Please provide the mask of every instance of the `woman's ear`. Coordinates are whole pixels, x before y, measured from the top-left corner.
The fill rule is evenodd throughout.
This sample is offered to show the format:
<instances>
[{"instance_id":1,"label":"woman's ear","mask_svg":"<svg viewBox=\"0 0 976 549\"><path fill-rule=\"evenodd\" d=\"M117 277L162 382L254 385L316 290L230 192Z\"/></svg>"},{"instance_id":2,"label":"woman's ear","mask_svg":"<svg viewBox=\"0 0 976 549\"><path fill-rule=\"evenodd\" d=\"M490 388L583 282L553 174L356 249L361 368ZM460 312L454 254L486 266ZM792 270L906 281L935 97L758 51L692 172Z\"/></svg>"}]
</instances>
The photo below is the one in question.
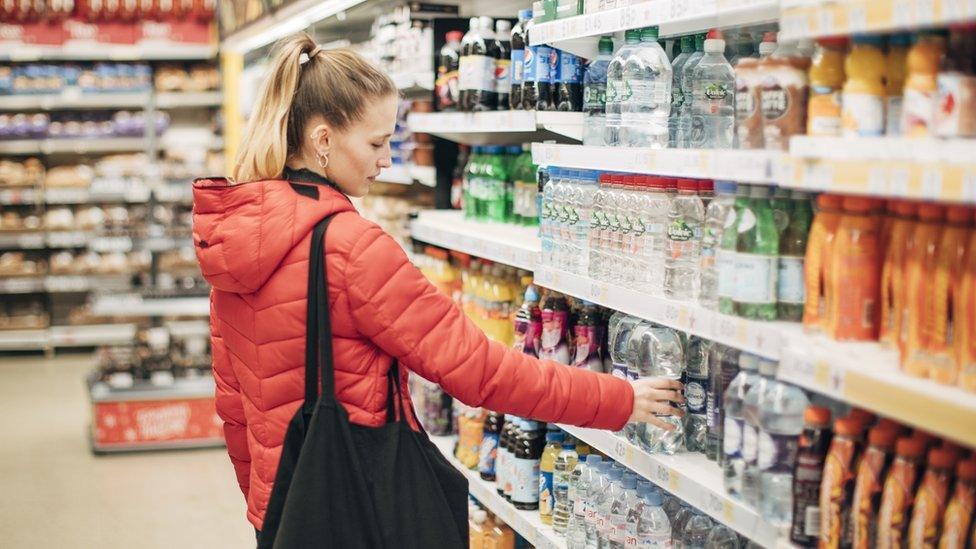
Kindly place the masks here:
<instances>
[{"instance_id":1,"label":"woman's ear","mask_svg":"<svg viewBox=\"0 0 976 549\"><path fill-rule=\"evenodd\" d=\"M327 156L331 151L331 138L333 133L327 124L323 122L311 126L310 135L310 140L313 149L313 153L320 156Z\"/></svg>"}]
</instances>

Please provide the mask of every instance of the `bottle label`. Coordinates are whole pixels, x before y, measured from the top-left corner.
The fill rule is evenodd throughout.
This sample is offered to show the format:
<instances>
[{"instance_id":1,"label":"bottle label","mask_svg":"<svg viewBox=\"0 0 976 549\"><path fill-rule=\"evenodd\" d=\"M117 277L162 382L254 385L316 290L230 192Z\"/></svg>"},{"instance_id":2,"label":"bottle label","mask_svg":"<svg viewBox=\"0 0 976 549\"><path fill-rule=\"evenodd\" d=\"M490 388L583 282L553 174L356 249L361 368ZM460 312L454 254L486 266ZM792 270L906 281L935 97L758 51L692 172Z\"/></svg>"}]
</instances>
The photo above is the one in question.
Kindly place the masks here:
<instances>
[{"instance_id":1,"label":"bottle label","mask_svg":"<svg viewBox=\"0 0 976 549\"><path fill-rule=\"evenodd\" d=\"M609 537L612 542L623 544L626 538L627 524L626 515L622 513L611 513L610 524Z\"/></svg>"},{"instance_id":2,"label":"bottle label","mask_svg":"<svg viewBox=\"0 0 976 549\"><path fill-rule=\"evenodd\" d=\"M575 55L564 52L560 52L558 56L557 73L555 77L555 82L563 84L578 84L582 82L582 68L581 59Z\"/></svg>"},{"instance_id":3,"label":"bottle label","mask_svg":"<svg viewBox=\"0 0 976 549\"><path fill-rule=\"evenodd\" d=\"M763 430L759 435L757 464L760 470L772 473L783 474L791 474L795 464L798 446L798 437L793 435L771 434Z\"/></svg>"},{"instance_id":4,"label":"bottle label","mask_svg":"<svg viewBox=\"0 0 976 549\"><path fill-rule=\"evenodd\" d=\"M511 461L513 476L513 486L511 496L513 501L526 504L539 503L539 487L540 463L539 459L525 458L514 457Z\"/></svg>"},{"instance_id":5,"label":"bottle label","mask_svg":"<svg viewBox=\"0 0 976 549\"><path fill-rule=\"evenodd\" d=\"M637 545L638 549L670 549L672 546L672 540L671 536L660 533L655 533L650 533L642 534L637 537Z\"/></svg>"},{"instance_id":6,"label":"bottle label","mask_svg":"<svg viewBox=\"0 0 976 549\"><path fill-rule=\"evenodd\" d=\"M552 74L550 60L552 49L545 46L531 46L526 49L526 65L525 76L527 80L531 80L538 83L551 83Z\"/></svg>"},{"instance_id":7,"label":"bottle label","mask_svg":"<svg viewBox=\"0 0 976 549\"><path fill-rule=\"evenodd\" d=\"M741 420L726 416L724 421L723 438L723 449L727 459L734 459L742 457L743 430L743 421Z\"/></svg>"},{"instance_id":8,"label":"bottle label","mask_svg":"<svg viewBox=\"0 0 976 549\"><path fill-rule=\"evenodd\" d=\"M804 257L781 256L779 259L777 285L777 298L779 302L784 303L801 305L805 303L804 258Z\"/></svg>"},{"instance_id":9,"label":"bottle label","mask_svg":"<svg viewBox=\"0 0 976 549\"><path fill-rule=\"evenodd\" d=\"M583 94L583 106L584 112L593 113L603 113L605 109L607 90L606 82L589 82L584 85Z\"/></svg>"},{"instance_id":10,"label":"bottle label","mask_svg":"<svg viewBox=\"0 0 976 549\"><path fill-rule=\"evenodd\" d=\"M586 502L584 498L577 498L572 500L573 502L573 513L577 520L581 520L586 523L587 515L587 507Z\"/></svg>"},{"instance_id":11,"label":"bottle label","mask_svg":"<svg viewBox=\"0 0 976 549\"><path fill-rule=\"evenodd\" d=\"M756 112L756 105L755 96L751 89L745 86L737 87L735 98L735 110L737 120L747 120L753 117Z\"/></svg>"},{"instance_id":12,"label":"bottle label","mask_svg":"<svg viewBox=\"0 0 976 549\"><path fill-rule=\"evenodd\" d=\"M706 414L706 401L709 388L709 382L708 378L693 378L689 377L686 382L684 391L687 404L687 411L692 414Z\"/></svg>"},{"instance_id":13,"label":"bottle label","mask_svg":"<svg viewBox=\"0 0 976 549\"><path fill-rule=\"evenodd\" d=\"M605 103L620 103L623 99L629 92L623 80L612 79L608 79L606 85L606 94Z\"/></svg>"},{"instance_id":14,"label":"bottle label","mask_svg":"<svg viewBox=\"0 0 976 549\"><path fill-rule=\"evenodd\" d=\"M840 135L841 131L842 110L841 91L828 87L816 87L811 88L811 94L808 105L808 125L807 134L815 136L835 136Z\"/></svg>"},{"instance_id":15,"label":"bottle label","mask_svg":"<svg viewBox=\"0 0 976 549\"><path fill-rule=\"evenodd\" d=\"M441 109L457 106L459 98L459 71L455 70L439 74L435 83L435 92L437 96L438 103Z\"/></svg>"},{"instance_id":16,"label":"bottle label","mask_svg":"<svg viewBox=\"0 0 976 549\"><path fill-rule=\"evenodd\" d=\"M944 71L939 73L937 80L938 88L934 121L935 134L942 137L971 137L976 136L976 106L973 101L976 96L976 76L967 75L957 71Z\"/></svg>"},{"instance_id":17,"label":"bottle label","mask_svg":"<svg viewBox=\"0 0 976 549\"><path fill-rule=\"evenodd\" d=\"M790 110L790 96L787 90L776 84L764 87L761 92L761 107L764 120L772 121L781 119Z\"/></svg>"},{"instance_id":18,"label":"bottle label","mask_svg":"<svg viewBox=\"0 0 976 549\"><path fill-rule=\"evenodd\" d=\"M642 80L638 81L624 81L624 92L620 99L621 103L626 103L642 110L650 108L663 108L667 105L667 101L671 95L671 87L668 83ZM644 113L630 113L633 114L646 114Z\"/></svg>"},{"instance_id":19,"label":"bottle label","mask_svg":"<svg viewBox=\"0 0 976 549\"><path fill-rule=\"evenodd\" d=\"M483 474L490 475L495 474L496 461L499 441L499 435L496 433L485 433L481 442L479 457L479 472Z\"/></svg>"},{"instance_id":20,"label":"bottle label","mask_svg":"<svg viewBox=\"0 0 976 549\"><path fill-rule=\"evenodd\" d=\"M551 516L554 508L554 472L542 472L539 476L539 514L545 516Z\"/></svg>"},{"instance_id":21,"label":"bottle label","mask_svg":"<svg viewBox=\"0 0 976 549\"><path fill-rule=\"evenodd\" d=\"M489 56L479 55L470 55L462 58L460 66L460 89L467 90L486 91L491 92L495 91L495 59Z\"/></svg>"},{"instance_id":22,"label":"bottle label","mask_svg":"<svg viewBox=\"0 0 976 549\"><path fill-rule=\"evenodd\" d=\"M555 360L564 364L568 364L569 360L567 344L564 337L566 328L568 313L565 311L542 311L542 325L540 357Z\"/></svg>"},{"instance_id":23,"label":"bottle label","mask_svg":"<svg viewBox=\"0 0 976 549\"><path fill-rule=\"evenodd\" d=\"M515 329L514 348L532 356L537 357L541 337L542 325L539 321L517 319L515 323Z\"/></svg>"},{"instance_id":24,"label":"bottle label","mask_svg":"<svg viewBox=\"0 0 976 549\"><path fill-rule=\"evenodd\" d=\"M691 259L698 260L697 253L699 249L701 235L701 226L697 223L690 223L682 219L671 222L668 226L667 231L667 238L669 255L672 260Z\"/></svg>"},{"instance_id":25,"label":"bottle label","mask_svg":"<svg viewBox=\"0 0 976 549\"><path fill-rule=\"evenodd\" d=\"M906 87L904 97L902 115L902 134L908 137L924 137L929 136L933 125L934 105L934 94L927 91Z\"/></svg>"},{"instance_id":26,"label":"bottle label","mask_svg":"<svg viewBox=\"0 0 976 549\"><path fill-rule=\"evenodd\" d=\"M741 451L743 460L748 464L755 464L757 461L758 447L758 438L756 428L745 421L742 426L742 447Z\"/></svg>"},{"instance_id":27,"label":"bottle label","mask_svg":"<svg viewBox=\"0 0 976 549\"><path fill-rule=\"evenodd\" d=\"M494 68L495 90L499 93L506 94L510 93L511 81L511 59L499 59L495 61Z\"/></svg>"},{"instance_id":28,"label":"bottle label","mask_svg":"<svg viewBox=\"0 0 976 549\"><path fill-rule=\"evenodd\" d=\"M879 95L852 93L845 93L843 97L842 122L844 136L879 136L883 134L885 125L884 104L884 98Z\"/></svg>"},{"instance_id":29,"label":"bottle label","mask_svg":"<svg viewBox=\"0 0 976 549\"><path fill-rule=\"evenodd\" d=\"M754 304L768 304L776 302L777 275L778 271L777 258L773 256L736 252L735 257L735 293L734 298L736 302Z\"/></svg>"},{"instance_id":30,"label":"bottle label","mask_svg":"<svg viewBox=\"0 0 976 549\"><path fill-rule=\"evenodd\" d=\"M527 51L523 49L516 50L514 48L511 52L511 85L519 85L523 84L527 65Z\"/></svg>"},{"instance_id":31,"label":"bottle label","mask_svg":"<svg viewBox=\"0 0 976 549\"><path fill-rule=\"evenodd\" d=\"M595 362L602 362L597 355L599 351L599 342L596 336L596 326L582 326L576 325L574 329L576 347L572 365L576 367L587 368L591 368Z\"/></svg>"},{"instance_id":32,"label":"bottle label","mask_svg":"<svg viewBox=\"0 0 976 549\"><path fill-rule=\"evenodd\" d=\"M736 253L732 251L721 249L716 250L716 268L718 276L717 294L719 298L733 299L736 285L735 259Z\"/></svg>"},{"instance_id":33,"label":"bottle label","mask_svg":"<svg viewBox=\"0 0 976 549\"><path fill-rule=\"evenodd\" d=\"M614 362L613 361L611 374L615 377L622 379L628 379L628 367L626 363Z\"/></svg>"}]
</instances>

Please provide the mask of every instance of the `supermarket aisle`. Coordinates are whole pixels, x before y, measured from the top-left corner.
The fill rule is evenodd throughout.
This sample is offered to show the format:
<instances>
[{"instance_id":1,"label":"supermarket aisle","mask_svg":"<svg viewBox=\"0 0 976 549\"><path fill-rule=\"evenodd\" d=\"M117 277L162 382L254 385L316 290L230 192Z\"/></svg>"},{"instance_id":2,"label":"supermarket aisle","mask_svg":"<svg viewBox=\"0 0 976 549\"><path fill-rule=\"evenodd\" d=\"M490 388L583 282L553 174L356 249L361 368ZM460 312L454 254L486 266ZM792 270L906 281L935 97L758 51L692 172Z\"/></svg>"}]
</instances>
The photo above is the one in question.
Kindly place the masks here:
<instances>
[{"instance_id":1,"label":"supermarket aisle","mask_svg":"<svg viewBox=\"0 0 976 549\"><path fill-rule=\"evenodd\" d=\"M89 354L71 354L48 360L40 357L0 358L0 431L5 435L0 450L0 484L5 490L0 505L0 546L14 547L170 548L175 547L239 548L253 545L253 532L244 519L244 504L224 449L93 457L84 436L90 413L82 379L91 367Z\"/></svg>"}]
</instances>

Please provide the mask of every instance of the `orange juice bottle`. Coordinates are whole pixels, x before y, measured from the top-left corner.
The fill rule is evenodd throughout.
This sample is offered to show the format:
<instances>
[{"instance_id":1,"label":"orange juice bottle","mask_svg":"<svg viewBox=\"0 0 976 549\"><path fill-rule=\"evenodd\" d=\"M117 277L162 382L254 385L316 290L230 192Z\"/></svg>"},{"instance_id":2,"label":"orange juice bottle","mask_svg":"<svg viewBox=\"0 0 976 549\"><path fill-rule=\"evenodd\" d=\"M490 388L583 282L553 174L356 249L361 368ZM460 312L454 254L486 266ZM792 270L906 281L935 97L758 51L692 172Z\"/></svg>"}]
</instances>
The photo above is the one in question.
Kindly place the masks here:
<instances>
[{"instance_id":1,"label":"orange juice bottle","mask_svg":"<svg viewBox=\"0 0 976 549\"><path fill-rule=\"evenodd\" d=\"M881 279L881 326L880 341L890 345L897 345L898 339L901 330L902 316L906 291L905 278L905 257L909 250L910 236L913 232L917 207L913 202L898 200L890 204L887 229L884 234L886 244Z\"/></svg>"},{"instance_id":2,"label":"orange juice bottle","mask_svg":"<svg viewBox=\"0 0 976 549\"><path fill-rule=\"evenodd\" d=\"M843 89L843 107L842 111L843 131L844 136L878 136L884 134L885 124L885 104L886 98L885 75L886 61L882 50L883 44L882 38L878 36L859 35L854 37L854 44L845 61L845 68L847 79Z\"/></svg>"},{"instance_id":3,"label":"orange juice bottle","mask_svg":"<svg viewBox=\"0 0 976 549\"><path fill-rule=\"evenodd\" d=\"M868 445L857 466L849 523L852 530L852 547L856 549L872 549L876 538L877 512L884 479L893 457L894 447L898 434L896 430L882 426L876 426L869 431Z\"/></svg>"},{"instance_id":4,"label":"orange juice bottle","mask_svg":"<svg viewBox=\"0 0 976 549\"><path fill-rule=\"evenodd\" d=\"M927 314L932 310L925 306L926 292L934 275L938 256L938 249L943 227L945 208L937 204L922 203L919 207L919 220L916 225L912 237L912 249L905 262L907 295L901 333L901 353L903 368L908 374L920 377L928 377L929 369L926 362L920 358L920 354L925 343L925 332L924 328L927 324Z\"/></svg>"},{"instance_id":5,"label":"orange juice bottle","mask_svg":"<svg viewBox=\"0 0 976 549\"><path fill-rule=\"evenodd\" d=\"M844 53L847 46L846 38L833 37L819 40L818 47L809 72L810 88L810 97L808 105L807 134L813 136L836 136L841 134L841 90L845 80Z\"/></svg>"},{"instance_id":6,"label":"orange juice bottle","mask_svg":"<svg viewBox=\"0 0 976 549\"><path fill-rule=\"evenodd\" d=\"M898 440L896 444L896 457L886 478L879 508L876 545L876 549L895 549L904 547L906 530L925 452L925 441L914 437L906 437Z\"/></svg>"},{"instance_id":7,"label":"orange juice bottle","mask_svg":"<svg viewBox=\"0 0 976 549\"><path fill-rule=\"evenodd\" d=\"M976 457L971 457L970 459L960 462L956 468L957 481L952 498L947 506L943 521L943 528L939 544L939 549L964 549L969 532L973 522L973 517L976 512Z\"/></svg>"},{"instance_id":8,"label":"orange juice bottle","mask_svg":"<svg viewBox=\"0 0 976 549\"><path fill-rule=\"evenodd\" d=\"M954 339L957 335L955 312L955 302L960 296L963 269L965 265L967 242L971 230L972 210L968 206L948 206L945 226L943 230L937 253L934 277L927 283L929 294L924 303L932 309L926 316L927 325L923 327L925 344L923 348L922 359L928 363L930 377L939 383L948 384L955 384L958 377L958 357L955 353L955 344Z\"/></svg>"},{"instance_id":9,"label":"orange juice bottle","mask_svg":"<svg viewBox=\"0 0 976 549\"><path fill-rule=\"evenodd\" d=\"M513 530L502 522L494 526L485 538L484 549L514 549L515 545L515 536Z\"/></svg>"},{"instance_id":10,"label":"orange juice bottle","mask_svg":"<svg viewBox=\"0 0 976 549\"><path fill-rule=\"evenodd\" d=\"M886 135L897 136L902 134L901 126L903 98L907 69L907 62L908 48L910 44L910 35L902 33L889 36L888 49L886 57L886 126L885 131Z\"/></svg>"},{"instance_id":11,"label":"orange juice bottle","mask_svg":"<svg viewBox=\"0 0 976 549\"><path fill-rule=\"evenodd\" d=\"M943 519L951 489L957 456L950 448L936 448L928 452L928 466L924 474L915 499L907 539L907 547L912 549L935 548L938 543Z\"/></svg>"},{"instance_id":12,"label":"orange juice bottle","mask_svg":"<svg viewBox=\"0 0 976 549\"><path fill-rule=\"evenodd\" d=\"M976 229L972 229L968 237L968 248L965 263L961 277L959 296L955 301L956 335L954 339L956 347L957 361L959 365L959 383L962 388L972 392L976 392Z\"/></svg>"},{"instance_id":13,"label":"orange juice bottle","mask_svg":"<svg viewBox=\"0 0 976 549\"><path fill-rule=\"evenodd\" d=\"M818 211L811 226L807 246L804 267L804 277L806 292L806 300L804 309L803 324L808 330L820 330L824 328L828 307L829 292L832 288L827 282L830 270L835 238L841 217L842 196L821 193L817 198Z\"/></svg>"},{"instance_id":14,"label":"orange juice bottle","mask_svg":"<svg viewBox=\"0 0 976 549\"><path fill-rule=\"evenodd\" d=\"M489 522L487 513L484 509L480 509L474 512L469 522L469 549L483 549L485 544L486 535L492 526Z\"/></svg>"},{"instance_id":15,"label":"orange juice bottle","mask_svg":"<svg viewBox=\"0 0 976 549\"><path fill-rule=\"evenodd\" d=\"M845 197L843 201L844 212L838 226L831 265L828 291L834 296L829 299L828 332L834 339L864 341L877 340L879 332L879 320L880 282L882 266L880 243L880 233L881 219L877 214L880 204L879 200L861 197Z\"/></svg>"},{"instance_id":16,"label":"orange juice bottle","mask_svg":"<svg viewBox=\"0 0 976 549\"><path fill-rule=\"evenodd\" d=\"M902 133L908 137L928 137L932 133L937 94L937 76L941 60L946 51L946 45L943 37L933 34L919 34L915 43L909 50L907 58L907 75L904 92L902 122Z\"/></svg>"}]
</instances>

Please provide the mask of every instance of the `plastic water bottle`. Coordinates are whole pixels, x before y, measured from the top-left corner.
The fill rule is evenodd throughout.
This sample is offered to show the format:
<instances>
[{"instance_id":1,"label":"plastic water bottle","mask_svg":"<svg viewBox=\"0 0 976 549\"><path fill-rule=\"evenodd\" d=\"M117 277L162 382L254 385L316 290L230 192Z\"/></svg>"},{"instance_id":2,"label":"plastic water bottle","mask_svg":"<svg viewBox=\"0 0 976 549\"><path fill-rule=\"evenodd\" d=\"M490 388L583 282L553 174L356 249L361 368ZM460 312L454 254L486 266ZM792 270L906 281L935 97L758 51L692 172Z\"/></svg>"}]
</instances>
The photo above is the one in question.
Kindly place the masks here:
<instances>
[{"instance_id":1,"label":"plastic water bottle","mask_svg":"<svg viewBox=\"0 0 976 549\"><path fill-rule=\"evenodd\" d=\"M667 297L682 300L695 300L698 295L700 259L702 236L702 227L705 217L705 207L697 192L697 181L684 179L678 181L678 194L670 200L668 214L667 239L668 244L665 265L664 293Z\"/></svg>"},{"instance_id":2,"label":"plastic water bottle","mask_svg":"<svg viewBox=\"0 0 976 549\"><path fill-rule=\"evenodd\" d=\"M579 184L575 195L576 207L575 231L573 235L574 245L573 272L585 277L589 271L589 235L595 196L598 186L598 172L590 170L581 170Z\"/></svg>"},{"instance_id":3,"label":"plastic water bottle","mask_svg":"<svg viewBox=\"0 0 976 549\"><path fill-rule=\"evenodd\" d=\"M622 500L623 495L622 490L622 486L623 470L611 464L607 476L608 482L603 492L600 496L597 503L598 515L598 525L597 530L599 542L599 547L602 549L609 547L612 532L613 532L612 514L614 507L614 503Z\"/></svg>"},{"instance_id":4,"label":"plastic water bottle","mask_svg":"<svg viewBox=\"0 0 976 549\"><path fill-rule=\"evenodd\" d=\"M586 66L583 81L583 109L584 117L583 144L589 146L603 146L606 120L607 71L610 63L613 59L613 40L611 36L603 36L598 43L599 55Z\"/></svg>"},{"instance_id":5,"label":"plastic water bottle","mask_svg":"<svg viewBox=\"0 0 976 549\"><path fill-rule=\"evenodd\" d=\"M739 372L739 358L742 351L714 343L711 354L709 367L710 375L709 391L707 396L708 424L708 430L706 448L706 456L713 461L717 461L720 465L724 463L723 440L725 412L724 396L727 389Z\"/></svg>"},{"instance_id":6,"label":"plastic water bottle","mask_svg":"<svg viewBox=\"0 0 976 549\"><path fill-rule=\"evenodd\" d=\"M586 514L587 502L596 471L598 463L602 462L602 458L594 453L586 456L585 461L578 463L572 474L569 489L568 499L571 503L572 511L566 533L567 549L586 549Z\"/></svg>"},{"instance_id":7,"label":"plastic water bottle","mask_svg":"<svg viewBox=\"0 0 976 549\"><path fill-rule=\"evenodd\" d=\"M631 356L630 340L635 328L642 320L619 312L615 312L610 318L608 324L608 344L612 363L611 370L612 375L624 379L637 379L639 375L636 362ZM627 439L636 443L636 435L639 425L635 423L625 425L622 435Z\"/></svg>"},{"instance_id":8,"label":"plastic water bottle","mask_svg":"<svg viewBox=\"0 0 976 549\"><path fill-rule=\"evenodd\" d=\"M709 359L711 343L696 336L690 335L687 340L685 356L686 358L684 395L687 403L687 414L685 418L685 445L687 451L704 453L706 448L707 422L707 395L709 391Z\"/></svg>"},{"instance_id":9,"label":"plastic water bottle","mask_svg":"<svg viewBox=\"0 0 976 549\"><path fill-rule=\"evenodd\" d=\"M760 435L758 450L758 459L760 471L760 510L765 520L778 527L786 527L792 523L793 500L793 473L797 455L799 437L804 427L804 413L809 404L809 400L803 390L792 385L774 380L760 413L760 418L763 429ZM776 376L776 367L772 367L772 376Z\"/></svg>"},{"instance_id":10,"label":"plastic water bottle","mask_svg":"<svg viewBox=\"0 0 976 549\"><path fill-rule=\"evenodd\" d=\"M639 201L641 222L644 226L643 233L644 244L640 246L640 254L637 268L640 275L635 281L635 287L659 296L663 291L665 254L667 242L666 231L668 218L669 198L667 193L666 182L663 178L651 176L646 178L646 182Z\"/></svg>"},{"instance_id":11,"label":"plastic water bottle","mask_svg":"<svg viewBox=\"0 0 976 549\"><path fill-rule=\"evenodd\" d=\"M696 66L704 55L704 34L695 35L695 51L689 57L682 68L681 81L681 92L683 97L693 98L693 82L692 75ZM690 144L692 120L692 101L683 101L676 115L676 146L680 148L689 148Z\"/></svg>"},{"instance_id":12,"label":"plastic water bottle","mask_svg":"<svg viewBox=\"0 0 976 549\"><path fill-rule=\"evenodd\" d=\"M622 183L617 190L616 199L616 238L615 247L616 255L614 264L612 281L620 285L629 285L635 272L637 263L634 253L636 214L636 204L640 195L639 183L643 176L632 175L624 177Z\"/></svg>"},{"instance_id":13,"label":"plastic water bottle","mask_svg":"<svg viewBox=\"0 0 976 549\"><path fill-rule=\"evenodd\" d=\"M633 29L625 31L625 43L617 50L607 68L607 77L605 111L606 118L605 123L604 146L622 146L620 134L622 119L622 102L627 95L624 77L624 65L632 53L640 43L640 30Z\"/></svg>"},{"instance_id":14,"label":"plastic water bottle","mask_svg":"<svg viewBox=\"0 0 976 549\"><path fill-rule=\"evenodd\" d=\"M634 176L626 175L614 175L610 178L612 183L608 195L608 259L611 263L606 269L606 281L623 284L625 280L625 270L620 268L620 264L625 262L623 250L624 234L628 220L624 214L624 205L627 198L628 188L632 181Z\"/></svg>"},{"instance_id":15,"label":"plastic water bottle","mask_svg":"<svg viewBox=\"0 0 976 549\"><path fill-rule=\"evenodd\" d=\"M593 195L593 205L589 230L589 244L590 256L588 264L588 276L595 280L604 280L606 276L606 270L611 267L611 263L607 255L609 250L607 243L609 236L608 203L611 181L611 174L604 173L599 175L599 184Z\"/></svg>"},{"instance_id":16,"label":"plastic water bottle","mask_svg":"<svg viewBox=\"0 0 976 549\"><path fill-rule=\"evenodd\" d=\"M548 171L549 178L542 190L542 202L540 212L540 235L542 251L542 257L544 264L555 267L555 207L554 202L556 186L561 177L561 168L551 167Z\"/></svg>"},{"instance_id":17,"label":"plastic water bottle","mask_svg":"<svg viewBox=\"0 0 976 549\"><path fill-rule=\"evenodd\" d=\"M745 426L744 409L744 401L748 392L759 379L758 371L759 363L758 357L747 353L741 353L739 359L740 372L731 383L725 393L723 400L725 407L725 415L723 431L723 450L725 457L723 465L725 490L730 494L737 497L742 497L743 479L745 464L743 453L743 442Z\"/></svg>"},{"instance_id":18,"label":"plastic water bottle","mask_svg":"<svg viewBox=\"0 0 976 549\"><path fill-rule=\"evenodd\" d=\"M671 522L672 528L672 533L673 547L680 549L683 543L683 535L686 524L697 511L682 502L675 513Z\"/></svg>"},{"instance_id":19,"label":"plastic water bottle","mask_svg":"<svg viewBox=\"0 0 976 549\"><path fill-rule=\"evenodd\" d=\"M681 379L685 367L684 346L676 330L642 321L635 329L630 339L630 356L637 364L639 378L651 377L673 379ZM676 416L664 415L660 419L675 426L675 431L669 431L648 424L638 427L635 434L640 446L649 452L672 454L684 448L684 432L682 420Z\"/></svg>"},{"instance_id":20,"label":"plastic water bottle","mask_svg":"<svg viewBox=\"0 0 976 549\"><path fill-rule=\"evenodd\" d=\"M551 169L551 177L550 184L552 188L550 211L550 225L551 248L549 251L550 256L549 263L556 268L560 268L561 257L562 235L564 215L564 200L567 183L566 178L569 176L570 170L561 168Z\"/></svg>"},{"instance_id":21,"label":"plastic water bottle","mask_svg":"<svg viewBox=\"0 0 976 549\"><path fill-rule=\"evenodd\" d=\"M601 461L595 464L592 475L586 502L586 517L585 528L587 549L599 549L600 545L599 537L600 527L600 505L610 483L609 473L610 469L610 463Z\"/></svg>"},{"instance_id":22,"label":"plastic water bottle","mask_svg":"<svg viewBox=\"0 0 976 549\"><path fill-rule=\"evenodd\" d=\"M650 548L663 548L668 546L672 538L672 525L662 506L662 497L661 492L647 485L642 491L640 496L643 501L643 506L633 529L633 536L636 541L636 546L641 549Z\"/></svg>"},{"instance_id":23,"label":"plastic water bottle","mask_svg":"<svg viewBox=\"0 0 976 549\"><path fill-rule=\"evenodd\" d=\"M671 147L677 147L677 113L679 113L684 101L684 97L681 86L681 80L684 68L688 60L695 51L694 36L689 35L681 37L679 47L681 52L672 59L672 115L669 119L669 140Z\"/></svg>"},{"instance_id":24,"label":"plastic water bottle","mask_svg":"<svg viewBox=\"0 0 976 549\"><path fill-rule=\"evenodd\" d=\"M629 475L624 475L621 482L621 490L615 497L610 506L610 531L608 536L610 549L624 549L626 540L627 530L627 521L630 511L636 504L636 480L635 476Z\"/></svg>"},{"instance_id":25,"label":"plastic water bottle","mask_svg":"<svg viewBox=\"0 0 976 549\"><path fill-rule=\"evenodd\" d=\"M716 195L706 208L701 250L700 273L701 280L700 287L699 302L705 307L712 310L717 310L718 306L719 274L718 257L724 229L730 215L734 215L734 210L736 183L718 180L715 184Z\"/></svg>"},{"instance_id":26,"label":"plastic water bottle","mask_svg":"<svg viewBox=\"0 0 976 549\"><path fill-rule=\"evenodd\" d=\"M768 395L770 390L776 383L775 378L777 367L776 362L764 358L759 360L759 379L748 391L743 402L743 415L744 419L742 452L744 463L742 487L743 499L757 510L759 506L759 481L758 447L762 429L760 418L761 411L765 408Z\"/></svg>"},{"instance_id":27,"label":"plastic water bottle","mask_svg":"<svg viewBox=\"0 0 976 549\"><path fill-rule=\"evenodd\" d=\"M706 515L697 512L692 514L684 526L681 536L681 549L704 549L709 535L715 523Z\"/></svg>"},{"instance_id":28,"label":"plastic water bottle","mask_svg":"<svg viewBox=\"0 0 976 549\"><path fill-rule=\"evenodd\" d=\"M554 473L553 478L555 503L553 513L553 526L555 531L562 534L566 533L572 512L572 501L569 494L578 460L578 455L575 449L575 440L569 438L563 442L562 447L554 463Z\"/></svg>"},{"instance_id":29,"label":"plastic water bottle","mask_svg":"<svg viewBox=\"0 0 976 549\"><path fill-rule=\"evenodd\" d=\"M717 522L708 535L705 545L705 549L739 549L740 546L738 534L729 527Z\"/></svg>"},{"instance_id":30,"label":"plastic water bottle","mask_svg":"<svg viewBox=\"0 0 976 549\"><path fill-rule=\"evenodd\" d=\"M704 43L705 54L693 70L692 79L693 85L691 147L700 148L728 149L733 147L735 108L735 72L724 56L725 44L719 31L712 29Z\"/></svg>"},{"instance_id":31,"label":"plastic water bottle","mask_svg":"<svg viewBox=\"0 0 976 549\"><path fill-rule=\"evenodd\" d=\"M559 171L561 176L556 185L554 192L554 214L555 218L554 259L555 266L560 269L565 269L569 251L567 237L570 231L569 226L571 203L571 197L573 190L574 180L579 170L565 169Z\"/></svg>"},{"instance_id":32,"label":"plastic water bottle","mask_svg":"<svg viewBox=\"0 0 976 549\"><path fill-rule=\"evenodd\" d=\"M625 93L621 98L621 122L620 141L631 147L667 148L669 144L668 120L671 110L672 71L671 64L664 50L658 43L658 27L648 27L641 30L640 43L624 64L623 74Z\"/></svg>"}]
</instances>

